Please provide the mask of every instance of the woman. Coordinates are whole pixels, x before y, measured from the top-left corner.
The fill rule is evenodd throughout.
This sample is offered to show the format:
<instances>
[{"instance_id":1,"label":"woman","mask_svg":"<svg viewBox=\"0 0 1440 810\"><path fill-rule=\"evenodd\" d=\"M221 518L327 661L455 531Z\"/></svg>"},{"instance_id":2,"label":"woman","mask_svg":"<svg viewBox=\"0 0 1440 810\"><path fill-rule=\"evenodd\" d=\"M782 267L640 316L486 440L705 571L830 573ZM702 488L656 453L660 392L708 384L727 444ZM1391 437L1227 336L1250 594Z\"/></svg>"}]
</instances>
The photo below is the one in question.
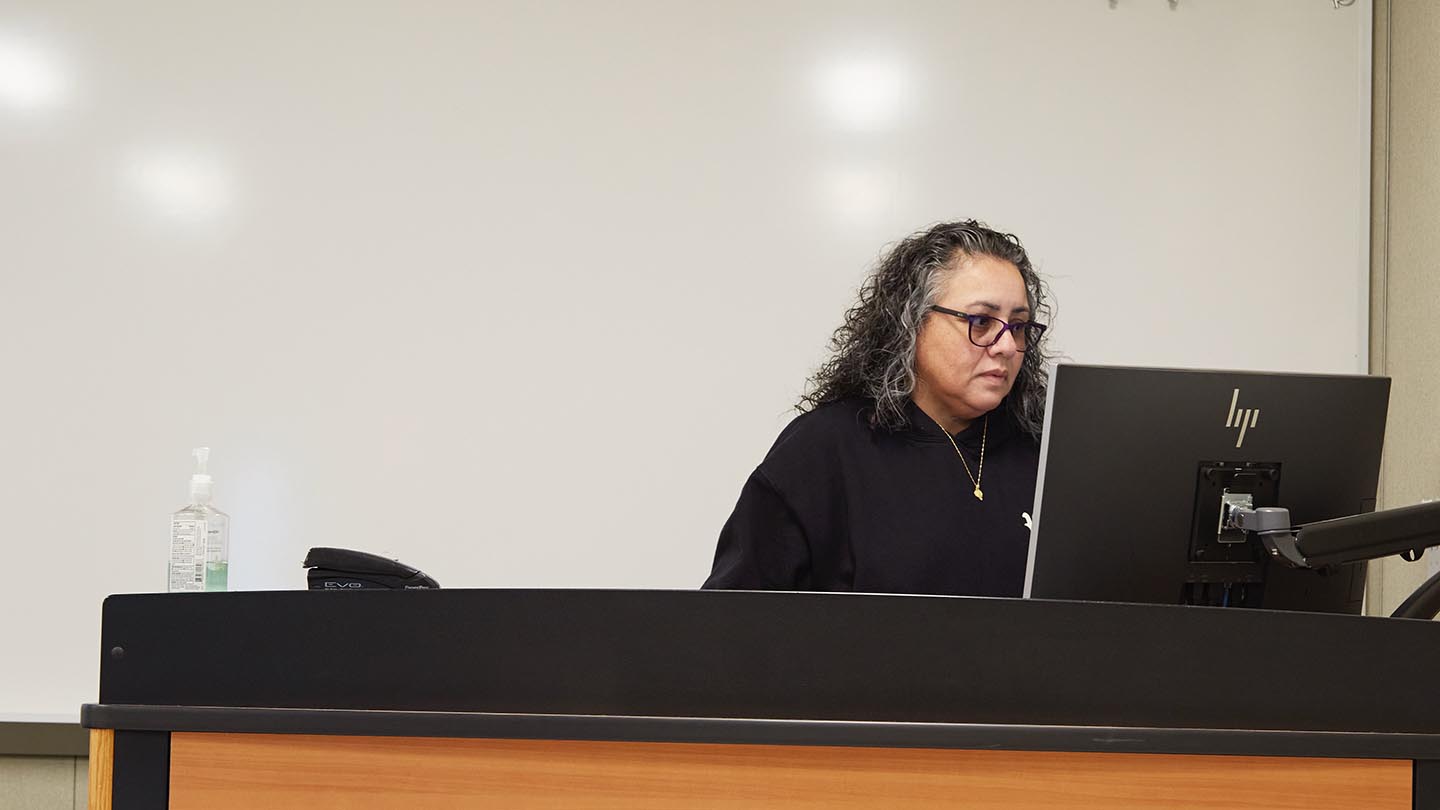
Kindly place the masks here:
<instances>
[{"instance_id":1,"label":"woman","mask_svg":"<svg viewBox=\"0 0 1440 810\"><path fill-rule=\"evenodd\" d=\"M733 513L722 531L707 588L810 590L1020 596L1023 586L1047 380L1042 321L1048 317L1045 288L1019 241L973 220L939 225L905 239L882 260L832 339L833 356L813 377L797 408L803 412L787 427L745 485Z\"/></svg>"}]
</instances>

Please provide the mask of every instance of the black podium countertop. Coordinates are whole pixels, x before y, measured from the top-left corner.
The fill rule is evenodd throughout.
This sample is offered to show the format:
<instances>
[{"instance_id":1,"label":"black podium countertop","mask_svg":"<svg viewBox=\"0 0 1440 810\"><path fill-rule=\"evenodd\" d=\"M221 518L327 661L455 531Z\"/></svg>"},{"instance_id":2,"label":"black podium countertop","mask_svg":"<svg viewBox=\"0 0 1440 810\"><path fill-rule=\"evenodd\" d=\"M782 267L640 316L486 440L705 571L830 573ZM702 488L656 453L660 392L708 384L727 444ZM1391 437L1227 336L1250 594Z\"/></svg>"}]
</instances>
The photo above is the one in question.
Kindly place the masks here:
<instances>
[{"instance_id":1,"label":"black podium countertop","mask_svg":"<svg viewBox=\"0 0 1440 810\"><path fill-rule=\"evenodd\" d=\"M82 723L92 728L441 736L1382 757L1440 759L1440 624L1422 621L1231 609L954 597L752 592L555 590L442 590L356 593L262 592L112 596L104 604L100 703L83 708Z\"/></svg>"}]
</instances>

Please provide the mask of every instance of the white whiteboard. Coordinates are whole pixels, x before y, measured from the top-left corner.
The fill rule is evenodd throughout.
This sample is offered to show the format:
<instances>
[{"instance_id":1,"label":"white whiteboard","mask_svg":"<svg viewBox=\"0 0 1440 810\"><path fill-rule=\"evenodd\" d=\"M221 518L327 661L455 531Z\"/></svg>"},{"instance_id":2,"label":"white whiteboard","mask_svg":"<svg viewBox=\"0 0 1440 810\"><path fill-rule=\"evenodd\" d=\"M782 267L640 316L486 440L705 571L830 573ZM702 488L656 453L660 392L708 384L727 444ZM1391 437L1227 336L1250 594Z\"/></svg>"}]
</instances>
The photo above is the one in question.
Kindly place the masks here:
<instances>
[{"instance_id":1,"label":"white whiteboard","mask_svg":"<svg viewBox=\"0 0 1440 810\"><path fill-rule=\"evenodd\" d=\"M1370 7L1319 0L1163 0L906 3L737 2L109 3L16 0L0 11L0 362L5 382L0 437L0 523L9 582L0 591L0 719L73 719L96 696L100 602L105 594L163 589L168 514L184 502L192 446L211 445L218 505L233 516L231 584L240 589L301 588L307 547L335 545L392 553L451 586L694 588L707 573L717 532L883 245L937 220L976 216L1021 235L1057 293L1056 344L1077 362L1361 372L1366 357Z\"/></svg>"}]
</instances>

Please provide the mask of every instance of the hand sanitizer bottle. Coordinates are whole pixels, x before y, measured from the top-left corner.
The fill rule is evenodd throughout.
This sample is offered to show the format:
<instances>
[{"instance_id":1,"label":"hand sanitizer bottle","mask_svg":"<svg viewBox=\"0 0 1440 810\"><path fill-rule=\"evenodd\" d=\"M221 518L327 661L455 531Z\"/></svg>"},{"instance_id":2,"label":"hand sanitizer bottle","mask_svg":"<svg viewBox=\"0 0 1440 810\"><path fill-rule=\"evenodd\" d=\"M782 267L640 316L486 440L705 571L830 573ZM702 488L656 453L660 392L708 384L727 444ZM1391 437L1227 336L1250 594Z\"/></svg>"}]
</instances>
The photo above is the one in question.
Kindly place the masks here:
<instances>
[{"instance_id":1,"label":"hand sanitizer bottle","mask_svg":"<svg viewBox=\"0 0 1440 810\"><path fill-rule=\"evenodd\" d=\"M191 479L189 504L172 515L168 583L168 591L227 591L229 516L210 505L213 495L213 480L206 472L210 448L201 447L192 451L197 463L196 471Z\"/></svg>"}]
</instances>

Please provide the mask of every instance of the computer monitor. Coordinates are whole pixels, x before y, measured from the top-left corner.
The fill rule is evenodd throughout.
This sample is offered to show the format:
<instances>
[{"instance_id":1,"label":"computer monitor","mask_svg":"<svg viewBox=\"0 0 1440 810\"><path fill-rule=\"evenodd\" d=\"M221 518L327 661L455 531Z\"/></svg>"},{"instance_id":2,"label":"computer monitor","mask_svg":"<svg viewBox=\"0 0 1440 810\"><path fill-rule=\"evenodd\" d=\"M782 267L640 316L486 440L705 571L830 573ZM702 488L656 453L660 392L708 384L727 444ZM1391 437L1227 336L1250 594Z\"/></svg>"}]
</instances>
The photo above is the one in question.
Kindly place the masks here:
<instances>
[{"instance_id":1,"label":"computer monitor","mask_svg":"<svg viewBox=\"0 0 1440 810\"><path fill-rule=\"evenodd\" d=\"M1061 365L1052 372L1034 509L1025 591L1026 597L1359 613L1364 593L1366 565L1363 561L1320 571L1288 568L1269 557L1255 540L1222 525L1222 503L1287 507L1296 525L1374 510L1390 383L1385 377L1265 373Z\"/></svg>"}]
</instances>

